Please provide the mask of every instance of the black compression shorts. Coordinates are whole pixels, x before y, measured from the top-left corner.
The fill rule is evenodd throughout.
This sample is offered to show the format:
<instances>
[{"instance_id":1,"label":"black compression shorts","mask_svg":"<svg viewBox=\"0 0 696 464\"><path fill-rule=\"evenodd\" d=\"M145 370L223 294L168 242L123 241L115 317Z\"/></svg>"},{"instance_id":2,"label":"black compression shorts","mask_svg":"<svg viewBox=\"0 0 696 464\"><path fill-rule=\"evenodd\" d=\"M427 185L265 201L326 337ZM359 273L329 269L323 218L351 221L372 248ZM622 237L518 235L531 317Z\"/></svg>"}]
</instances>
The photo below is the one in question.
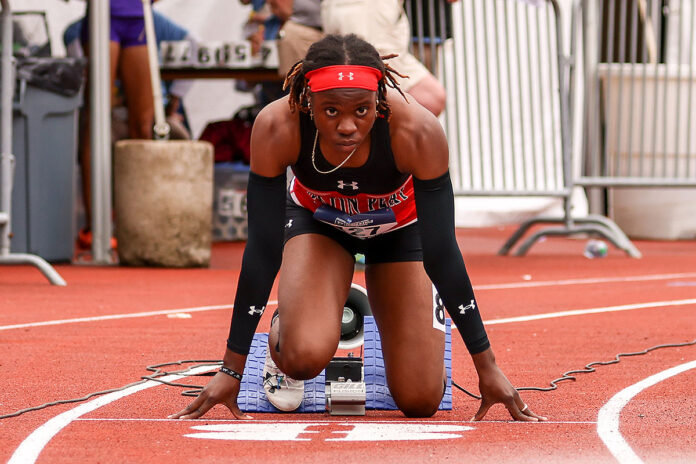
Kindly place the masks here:
<instances>
[{"instance_id":1,"label":"black compression shorts","mask_svg":"<svg viewBox=\"0 0 696 464\"><path fill-rule=\"evenodd\" d=\"M357 238L340 231L329 225L315 220L311 211L294 203L289 197L286 204L286 210L285 243L293 237L304 234L319 234L330 238L343 247L349 254L354 255L358 253L365 255L366 264L372 264L394 262L422 261L423 257L420 233L418 224L414 223L391 232L386 233L367 239Z\"/></svg>"}]
</instances>

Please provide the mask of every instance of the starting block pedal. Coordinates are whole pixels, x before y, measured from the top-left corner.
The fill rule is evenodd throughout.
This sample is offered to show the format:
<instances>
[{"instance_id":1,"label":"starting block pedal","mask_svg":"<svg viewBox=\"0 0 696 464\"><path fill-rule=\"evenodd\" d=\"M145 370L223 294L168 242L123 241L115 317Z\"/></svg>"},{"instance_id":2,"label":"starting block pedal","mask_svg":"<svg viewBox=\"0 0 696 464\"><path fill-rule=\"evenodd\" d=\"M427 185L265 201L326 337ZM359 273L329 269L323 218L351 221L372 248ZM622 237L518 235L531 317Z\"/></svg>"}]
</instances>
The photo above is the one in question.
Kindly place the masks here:
<instances>
[{"instance_id":1,"label":"starting block pedal","mask_svg":"<svg viewBox=\"0 0 696 464\"><path fill-rule=\"evenodd\" d=\"M379 410L393 410L397 408L387 386L380 337L373 316L365 316L364 321L364 362L365 408ZM254 337L247 360L238 398L238 405L244 412L280 412L267 400L263 385L263 370L268 339L268 333L257 333ZM314 413L326 411L326 370L315 378L305 381L305 389L303 402L296 412ZM451 321L447 318L446 323L445 363L447 374L447 383L444 395L439 410L452 410L451 369L452 354L451 347Z\"/></svg>"}]
</instances>

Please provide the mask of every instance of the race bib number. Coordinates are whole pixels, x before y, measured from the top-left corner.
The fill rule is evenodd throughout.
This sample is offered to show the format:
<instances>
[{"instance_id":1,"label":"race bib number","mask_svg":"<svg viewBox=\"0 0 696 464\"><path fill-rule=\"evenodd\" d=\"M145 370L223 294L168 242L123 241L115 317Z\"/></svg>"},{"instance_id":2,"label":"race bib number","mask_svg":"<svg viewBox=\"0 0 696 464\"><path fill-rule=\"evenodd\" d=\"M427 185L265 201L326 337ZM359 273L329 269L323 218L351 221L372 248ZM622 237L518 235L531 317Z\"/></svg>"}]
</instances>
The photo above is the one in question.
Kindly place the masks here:
<instances>
[{"instance_id":1,"label":"race bib number","mask_svg":"<svg viewBox=\"0 0 696 464\"><path fill-rule=\"evenodd\" d=\"M440 330L446 333L446 316L445 307L439 294L435 286L432 284L433 306L433 328Z\"/></svg>"},{"instance_id":2,"label":"race bib number","mask_svg":"<svg viewBox=\"0 0 696 464\"><path fill-rule=\"evenodd\" d=\"M354 237L361 239L367 239L386 232L394 228L397 224L395 214L391 208L385 208L365 213L350 215L328 205L322 205L314 212L314 218L319 221L330 225Z\"/></svg>"}]
</instances>

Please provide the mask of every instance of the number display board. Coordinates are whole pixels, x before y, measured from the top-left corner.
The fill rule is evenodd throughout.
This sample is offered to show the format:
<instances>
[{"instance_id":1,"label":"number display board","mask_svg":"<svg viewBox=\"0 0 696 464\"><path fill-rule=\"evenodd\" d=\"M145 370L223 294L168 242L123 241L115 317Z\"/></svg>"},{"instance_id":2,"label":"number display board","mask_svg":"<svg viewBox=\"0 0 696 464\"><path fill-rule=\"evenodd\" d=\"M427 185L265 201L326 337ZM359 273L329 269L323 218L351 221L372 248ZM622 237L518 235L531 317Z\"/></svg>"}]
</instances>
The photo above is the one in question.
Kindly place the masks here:
<instances>
[{"instance_id":1,"label":"number display board","mask_svg":"<svg viewBox=\"0 0 696 464\"><path fill-rule=\"evenodd\" d=\"M160 45L160 60L162 68L278 68L278 56L277 45L275 41L266 41L262 44L261 49L257 55L252 55L249 41L227 42L202 42L195 44L189 41L163 41Z\"/></svg>"}]
</instances>

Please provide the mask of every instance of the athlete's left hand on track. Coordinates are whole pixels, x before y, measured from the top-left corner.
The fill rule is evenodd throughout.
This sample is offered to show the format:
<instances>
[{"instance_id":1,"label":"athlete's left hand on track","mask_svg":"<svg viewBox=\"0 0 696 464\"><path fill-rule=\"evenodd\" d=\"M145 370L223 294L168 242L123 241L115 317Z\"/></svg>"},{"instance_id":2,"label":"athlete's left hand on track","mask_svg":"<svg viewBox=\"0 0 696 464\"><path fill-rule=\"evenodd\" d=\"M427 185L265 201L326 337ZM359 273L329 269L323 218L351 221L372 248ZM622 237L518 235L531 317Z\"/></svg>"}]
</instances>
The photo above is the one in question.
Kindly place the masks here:
<instances>
[{"instance_id":1,"label":"athlete's left hand on track","mask_svg":"<svg viewBox=\"0 0 696 464\"><path fill-rule=\"evenodd\" d=\"M479 421L484 418L491 406L497 403L502 403L506 408L514 420L525 421L546 421L548 418L535 414L524 402L517 391L512 385L497 365L492 352L490 348L484 352L473 356L474 361L479 377L479 388L482 398L480 408L472 419L474 421Z\"/></svg>"}]
</instances>

